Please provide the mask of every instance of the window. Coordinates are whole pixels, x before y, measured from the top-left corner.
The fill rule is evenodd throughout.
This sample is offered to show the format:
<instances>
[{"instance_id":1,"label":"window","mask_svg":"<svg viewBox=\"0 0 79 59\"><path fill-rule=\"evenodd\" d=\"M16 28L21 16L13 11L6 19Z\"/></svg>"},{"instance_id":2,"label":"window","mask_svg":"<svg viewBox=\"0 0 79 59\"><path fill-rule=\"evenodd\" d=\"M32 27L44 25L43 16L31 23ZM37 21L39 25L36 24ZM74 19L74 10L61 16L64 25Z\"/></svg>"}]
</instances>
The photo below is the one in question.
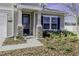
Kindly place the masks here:
<instances>
[{"instance_id":1,"label":"window","mask_svg":"<svg viewBox=\"0 0 79 59\"><path fill-rule=\"evenodd\" d=\"M61 17L55 16L44 15L43 17L42 15L41 22L44 30L49 30L58 29L60 27L59 23L60 25L60 20L59 22L60 18Z\"/></svg>"},{"instance_id":2,"label":"window","mask_svg":"<svg viewBox=\"0 0 79 59\"><path fill-rule=\"evenodd\" d=\"M43 28L45 29L49 29L50 28L49 24L43 24Z\"/></svg>"},{"instance_id":3,"label":"window","mask_svg":"<svg viewBox=\"0 0 79 59\"><path fill-rule=\"evenodd\" d=\"M51 24L51 29L57 29L57 24Z\"/></svg>"},{"instance_id":4,"label":"window","mask_svg":"<svg viewBox=\"0 0 79 59\"><path fill-rule=\"evenodd\" d=\"M43 23L42 26L43 24L43 29L50 29L50 17L43 17Z\"/></svg>"},{"instance_id":5,"label":"window","mask_svg":"<svg viewBox=\"0 0 79 59\"><path fill-rule=\"evenodd\" d=\"M48 17L43 17L43 22L45 23L49 23L50 22L50 18Z\"/></svg>"},{"instance_id":6,"label":"window","mask_svg":"<svg viewBox=\"0 0 79 59\"><path fill-rule=\"evenodd\" d=\"M57 24L57 22L58 18L56 17L51 17L51 21L53 24Z\"/></svg>"},{"instance_id":7,"label":"window","mask_svg":"<svg viewBox=\"0 0 79 59\"><path fill-rule=\"evenodd\" d=\"M57 29L58 25L58 17L51 17L51 29Z\"/></svg>"}]
</instances>

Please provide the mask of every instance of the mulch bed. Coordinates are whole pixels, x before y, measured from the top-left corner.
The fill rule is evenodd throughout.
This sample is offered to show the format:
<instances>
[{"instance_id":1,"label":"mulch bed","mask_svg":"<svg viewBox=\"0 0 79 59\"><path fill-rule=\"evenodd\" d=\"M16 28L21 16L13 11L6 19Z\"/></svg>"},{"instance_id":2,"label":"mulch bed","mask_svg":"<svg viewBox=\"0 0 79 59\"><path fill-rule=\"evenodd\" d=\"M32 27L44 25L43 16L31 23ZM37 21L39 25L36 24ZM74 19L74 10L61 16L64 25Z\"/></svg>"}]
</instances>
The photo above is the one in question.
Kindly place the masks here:
<instances>
[{"instance_id":1,"label":"mulch bed","mask_svg":"<svg viewBox=\"0 0 79 59\"><path fill-rule=\"evenodd\" d=\"M8 45L12 45L19 44L26 43L26 40L22 37L17 37L15 41L13 37L9 37L11 38L7 38L3 43L3 46Z\"/></svg>"},{"instance_id":2,"label":"mulch bed","mask_svg":"<svg viewBox=\"0 0 79 59\"><path fill-rule=\"evenodd\" d=\"M31 48L20 49L9 51L4 52L0 52L0 56L78 56L79 55L79 51L75 51L68 53L64 53L60 51L61 52L53 50L52 50L45 47L35 47ZM78 48L78 50L79 50L79 49Z\"/></svg>"},{"instance_id":3,"label":"mulch bed","mask_svg":"<svg viewBox=\"0 0 79 59\"><path fill-rule=\"evenodd\" d=\"M4 51L0 52L0 56L79 56L79 41L71 42L70 42L66 40L68 42L64 43L60 42L62 43L60 43L49 40L47 41L46 39L45 39L38 40L44 44L44 46L38 47L26 48L13 50L8 51ZM57 49L52 48L52 49L47 47L48 44L52 44L50 45L56 48ZM67 45L67 46L63 51L62 49L58 49L62 47L63 48L65 46ZM70 51L65 51L65 50L69 50L70 48ZM71 50L70 47L74 48ZM68 46L69 46L69 47L68 48Z\"/></svg>"}]
</instances>

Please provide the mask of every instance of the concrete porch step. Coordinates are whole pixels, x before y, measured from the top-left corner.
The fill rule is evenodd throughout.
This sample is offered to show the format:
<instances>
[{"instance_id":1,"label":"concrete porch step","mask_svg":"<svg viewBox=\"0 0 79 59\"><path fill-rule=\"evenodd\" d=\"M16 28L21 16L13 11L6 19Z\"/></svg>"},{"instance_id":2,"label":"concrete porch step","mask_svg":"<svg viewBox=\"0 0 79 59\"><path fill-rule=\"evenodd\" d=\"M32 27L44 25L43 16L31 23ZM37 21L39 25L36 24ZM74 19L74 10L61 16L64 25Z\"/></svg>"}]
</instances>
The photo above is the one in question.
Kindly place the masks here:
<instances>
[{"instance_id":1,"label":"concrete porch step","mask_svg":"<svg viewBox=\"0 0 79 59\"><path fill-rule=\"evenodd\" d=\"M37 38L35 36L26 36L26 40L27 39Z\"/></svg>"}]
</instances>

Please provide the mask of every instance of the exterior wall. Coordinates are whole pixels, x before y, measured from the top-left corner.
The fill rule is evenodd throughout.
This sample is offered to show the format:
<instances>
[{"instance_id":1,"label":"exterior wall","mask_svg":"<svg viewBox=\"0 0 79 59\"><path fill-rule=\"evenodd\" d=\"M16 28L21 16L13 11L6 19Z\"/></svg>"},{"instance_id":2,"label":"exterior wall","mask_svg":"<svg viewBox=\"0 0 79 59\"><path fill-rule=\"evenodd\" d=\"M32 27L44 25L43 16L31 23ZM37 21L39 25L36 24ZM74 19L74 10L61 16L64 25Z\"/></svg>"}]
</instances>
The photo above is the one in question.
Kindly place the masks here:
<instances>
[{"instance_id":1,"label":"exterior wall","mask_svg":"<svg viewBox=\"0 0 79 59\"><path fill-rule=\"evenodd\" d=\"M71 25L67 25L65 24L65 28L64 26L65 30L76 33L77 31L76 30L76 22L75 17L74 17L71 15L66 15L64 19L65 19L65 23L68 23ZM79 30L79 25L78 28ZM73 25L74 23L75 25Z\"/></svg>"},{"instance_id":2,"label":"exterior wall","mask_svg":"<svg viewBox=\"0 0 79 59\"><path fill-rule=\"evenodd\" d=\"M14 35L14 20L13 17L14 19L13 14L13 10L14 12L13 7L14 4L12 3L0 3L0 12L2 13L6 13L7 15L7 37L10 37Z\"/></svg>"},{"instance_id":3,"label":"exterior wall","mask_svg":"<svg viewBox=\"0 0 79 59\"><path fill-rule=\"evenodd\" d=\"M12 24L13 20L12 22L12 11L10 10L1 10L0 8L0 12L5 13L7 13L7 35L8 37L12 36L12 32L13 34L12 29L13 31L12 26L13 28Z\"/></svg>"},{"instance_id":4,"label":"exterior wall","mask_svg":"<svg viewBox=\"0 0 79 59\"><path fill-rule=\"evenodd\" d=\"M65 30L68 31L75 33L76 33L76 26L75 25L71 25L69 26L65 26ZM79 29L79 25L78 28ZM77 31L79 32L79 30Z\"/></svg>"}]
</instances>

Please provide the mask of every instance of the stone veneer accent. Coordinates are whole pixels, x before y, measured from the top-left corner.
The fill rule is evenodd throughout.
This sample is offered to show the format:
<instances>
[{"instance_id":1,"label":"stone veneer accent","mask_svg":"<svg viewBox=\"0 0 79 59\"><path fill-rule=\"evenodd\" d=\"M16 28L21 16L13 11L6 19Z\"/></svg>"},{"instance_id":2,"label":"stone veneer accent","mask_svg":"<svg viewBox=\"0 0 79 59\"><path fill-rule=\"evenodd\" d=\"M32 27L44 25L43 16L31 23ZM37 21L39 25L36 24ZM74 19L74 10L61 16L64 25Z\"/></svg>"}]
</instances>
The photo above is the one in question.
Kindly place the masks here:
<instances>
[{"instance_id":1,"label":"stone veneer accent","mask_svg":"<svg viewBox=\"0 0 79 59\"><path fill-rule=\"evenodd\" d=\"M23 26L18 26L18 36L23 36Z\"/></svg>"},{"instance_id":2,"label":"stone veneer accent","mask_svg":"<svg viewBox=\"0 0 79 59\"><path fill-rule=\"evenodd\" d=\"M42 26L41 25L37 25L36 30L36 37L41 38L42 38L43 33L42 28Z\"/></svg>"}]
</instances>

